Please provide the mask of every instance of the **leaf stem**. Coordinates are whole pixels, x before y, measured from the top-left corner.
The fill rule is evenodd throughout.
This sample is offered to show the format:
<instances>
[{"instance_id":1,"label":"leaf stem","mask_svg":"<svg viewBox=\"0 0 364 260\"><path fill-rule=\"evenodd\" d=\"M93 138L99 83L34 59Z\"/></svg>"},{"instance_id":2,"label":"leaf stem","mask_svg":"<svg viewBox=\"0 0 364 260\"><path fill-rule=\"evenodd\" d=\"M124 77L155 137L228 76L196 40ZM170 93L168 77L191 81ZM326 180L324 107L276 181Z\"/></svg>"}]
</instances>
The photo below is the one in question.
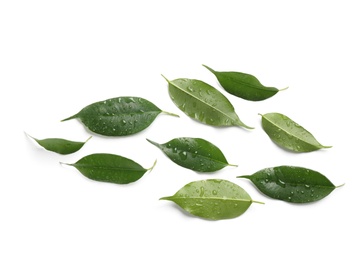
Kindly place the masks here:
<instances>
[{"instance_id":1,"label":"leaf stem","mask_svg":"<svg viewBox=\"0 0 364 260\"><path fill-rule=\"evenodd\" d=\"M85 142L85 143L89 141L92 137L91 135Z\"/></svg>"},{"instance_id":2,"label":"leaf stem","mask_svg":"<svg viewBox=\"0 0 364 260\"><path fill-rule=\"evenodd\" d=\"M239 166L236 164L227 164L228 166L237 167Z\"/></svg>"},{"instance_id":3,"label":"leaf stem","mask_svg":"<svg viewBox=\"0 0 364 260\"><path fill-rule=\"evenodd\" d=\"M337 186L335 186L335 188L339 188L345 185L345 183L342 184Z\"/></svg>"},{"instance_id":4,"label":"leaf stem","mask_svg":"<svg viewBox=\"0 0 364 260\"><path fill-rule=\"evenodd\" d=\"M252 200L253 203L264 204L266 204L264 202L256 201Z\"/></svg>"},{"instance_id":5,"label":"leaf stem","mask_svg":"<svg viewBox=\"0 0 364 260\"><path fill-rule=\"evenodd\" d=\"M155 166L157 162L157 160L155 160L154 163L151 168L150 168L146 170L151 172Z\"/></svg>"},{"instance_id":6,"label":"leaf stem","mask_svg":"<svg viewBox=\"0 0 364 260\"><path fill-rule=\"evenodd\" d=\"M176 117L181 117L179 115L172 113L164 111L161 112L164 113L164 114Z\"/></svg>"},{"instance_id":7,"label":"leaf stem","mask_svg":"<svg viewBox=\"0 0 364 260\"><path fill-rule=\"evenodd\" d=\"M288 89L289 87L288 86L282 89L279 89L279 91L283 91Z\"/></svg>"},{"instance_id":8,"label":"leaf stem","mask_svg":"<svg viewBox=\"0 0 364 260\"><path fill-rule=\"evenodd\" d=\"M161 75L169 84L170 82L162 73Z\"/></svg>"}]
</instances>

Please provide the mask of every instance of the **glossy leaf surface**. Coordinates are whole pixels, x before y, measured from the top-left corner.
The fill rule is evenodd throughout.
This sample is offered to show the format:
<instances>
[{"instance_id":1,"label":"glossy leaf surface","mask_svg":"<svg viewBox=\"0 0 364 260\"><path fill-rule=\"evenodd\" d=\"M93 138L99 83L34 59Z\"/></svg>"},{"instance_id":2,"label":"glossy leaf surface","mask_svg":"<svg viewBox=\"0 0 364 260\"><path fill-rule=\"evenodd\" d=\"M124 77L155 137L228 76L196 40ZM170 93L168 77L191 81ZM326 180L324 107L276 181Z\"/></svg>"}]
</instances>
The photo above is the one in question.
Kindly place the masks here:
<instances>
[{"instance_id":1,"label":"glossy leaf surface","mask_svg":"<svg viewBox=\"0 0 364 260\"><path fill-rule=\"evenodd\" d=\"M143 130L149 126L162 111L159 108L149 101L145 99L137 97L118 97L94 103L85 107L81 111L74 115L61 121L79 118L87 128L91 131L101 135L112 136L122 136L134 134ZM170 113L164 112L165 113L176 116L176 115Z\"/></svg>"},{"instance_id":2,"label":"glossy leaf surface","mask_svg":"<svg viewBox=\"0 0 364 260\"><path fill-rule=\"evenodd\" d=\"M168 200L172 201L191 214L203 218L212 220L227 219L234 218L244 213L250 206L253 201L247 192L239 186L226 180L216 179L211 179L207 180L195 181L184 186L172 196L164 197L160 200Z\"/></svg>"},{"instance_id":3,"label":"glossy leaf surface","mask_svg":"<svg viewBox=\"0 0 364 260\"><path fill-rule=\"evenodd\" d=\"M267 99L275 95L279 90L274 87L267 87L261 84L259 80L255 76L248 74L240 72L224 72L216 71L205 65L202 65L205 67L211 72L215 75L221 85L225 90L231 94L246 100L255 101L259 101Z\"/></svg>"},{"instance_id":4,"label":"glossy leaf surface","mask_svg":"<svg viewBox=\"0 0 364 260\"><path fill-rule=\"evenodd\" d=\"M237 178L246 178L252 181L259 190L266 195L272 198L294 203L304 203L317 201L322 199L331 193L336 187L332 184L330 180L320 173L316 171L300 167L290 166L278 166L280 167L266 168L248 176L240 176Z\"/></svg>"},{"instance_id":5,"label":"glossy leaf surface","mask_svg":"<svg viewBox=\"0 0 364 260\"><path fill-rule=\"evenodd\" d=\"M79 142L58 138L49 138L40 140L33 137L30 137L33 139L41 146L47 150L50 151L60 154L64 155L71 154L80 150L83 146L91 137L89 138L84 142Z\"/></svg>"},{"instance_id":6,"label":"glossy leaf surface","mask_svg":"<svg viewBox=\"0 0 364 260\"><path fill-rule=\"evenodd\" d=\"M219 126L238 126L250 129L253 128L244 124L237 115L233 106L230 102L223 94L213 87L203 81L192 79L180 78L171 81L167 80L169 88L169 95L176 106L188 116L208 125Z\"/></svg>"},{"instance_id":7,"label":"glossy leaf surface","mask_svg":"<svg viewBox=\"0 0 364 260\"><path fill-rule=\"evenodd\" d=\"M149 170L151 170L154 166L149 169L145 169L137 163L127 158L118 155L110 154L92 154L84 157L75 163L73 164L67 164L76 168L86 177L93 180L97 181L114 183L119 184L125 184L137 181Z\"/></svg>"},{"instance_id":8,"label":"glossy leaf surface","mask_svg":"<svg viewBox=\"0 0 364 260\"><path fill-rule=\"evenodd\" d=\"M268 113L263 115L262 116L262 125L264 130L271 139L273 141L280 146L289 150L297 152L309 152L317 150L323 148L329 148L332 146L324 146L319 143L311 133L301 126L286 116L282 114L276 113Z\"/></svg>"},{"instance_id":9,"label":"glossy leaf surface","mask_svg":"<svg viewBox=\"0 0 364 260\"><path fill-rule=\"evenodd\" d=\"M195 171L202 172L213 172L219 170L223 168L229 164L220 149L213 144L205 140L200 138L195 138L184 137L180 138L176 138L164 144L159 144L147 139L151 143L161 149L172 161L181 166Z\"/></svg>"}]
</instances>

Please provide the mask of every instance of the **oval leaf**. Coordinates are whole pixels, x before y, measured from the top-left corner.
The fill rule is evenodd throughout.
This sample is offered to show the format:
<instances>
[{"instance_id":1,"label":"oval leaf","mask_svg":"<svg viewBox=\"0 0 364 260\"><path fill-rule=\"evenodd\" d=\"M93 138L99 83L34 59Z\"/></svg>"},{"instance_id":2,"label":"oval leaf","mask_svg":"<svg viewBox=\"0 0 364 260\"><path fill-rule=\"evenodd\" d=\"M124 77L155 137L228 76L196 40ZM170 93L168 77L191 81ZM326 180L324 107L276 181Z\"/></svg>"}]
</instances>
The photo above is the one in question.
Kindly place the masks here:
<instances>
[{"instance_id":1,"label":"oval leaf","mask_svg":"<svg viewBox=\"0 0 364 260\"><path fill-rule=\"evenodd\" d=\"M118 97L94 103L85 107L81 111L74 115L61 121L79 118L89 130L98 134L108 136L122 136L134 134L143 130L149 126L161 112L171 115L178 116L171 113L165 112L161 110L151 102L145 99L137 97Z\"/></svg>"},{"instance_id":2,"label":"oval leaf","mask_svg":"<svg viewBox=\"0 0 364 260\"><path fill-rule=\"evenodd\" d=\"M272 198L294 203L304 203L313 202L322 199L331 193L336 187L322 174L316 171L300 167L290 166L281 166L277 167L264 169L257 172L252 175L246 176L240 176L237 178L246 178L252 181L259 190L266 195Z\"/></svg>"},{"instance_id":3,"label":"oval leaf","mask_svg":"<svg viewBox=\"0 0 364 260\"><path fill-rule=\"evenodd\" d=\"M224 72L216 71L205 65L202 65L215 75L222 87L229 93L238 97L242 98L246 100L255 101L259 101L267 99L275 95L279 90L274 87L267 87L261 84L259 80L254 76L249 74L238 72Z\"/></svg>"},{"instance_id":4,"label":"oval leaf","mask_svg":"<svg viewBox=\"0 0 364 260\"><path fill-rule=\"evenodd\" d=\"M282 114L276 113L268 113L262 116L262 125L264 130L271 139L273 141L280 146L289 150L297 152L309 152L317 150L323 148L329 148L332 146L324 146L319 143L311 133L301 126L286 116Z\"/></svg>"},{"instance_id":5,"label":"oval leaf","mask_svg":"<svg viewBox=\"0 0 364 260\"><path fill-rule=\"evenodd\" d=\"M184 112L188 116L208 125L219 126L238 126L250 129L253 129L241 122L232 105L226 97L216 89L208 84L200 80L180 78L171 81L167 80L169 87L169 94L172 100L178 108Z\"/></svg>"},{"instance_id":6,"label":"oval leaf","mask_svg":"<svg viewBox=\"0 0 364 260\"><path fill-rule=\"evenodd\" d=\"M76 168L86 177L93 180L98 181L114 183L119 184L127 184L139 180L147 171L152 169L155 164L149 169L145 169L137 163L127 158L118 155L110 154L92 154L82 158L74 164L67 164Z\"/></svg>"},{"instance_id":7,"label":"oval leaf","mask_svg":"<svg viewBox=\"0 0 364 260\"><path fill-rule=\"evenodd\" d=\"M227 161L224 155L218 147L211 143L203 139L199 138L195 138L181 137L172 140L164 144L159 144L147 139L151 143L161 149L172 161L181 166L198 172L213 172L221 169L226 166L230 165Z\"/></svg>"},{"instance_id":8,"label":"oval leaf","mask_svg":"<svg viewBox=\"0 0 364 260\"><path fill-rule=\"evenodd\" d=\"M47 150L50 151L60 154L65 155L70 154L76 152L82 148L83 146L91 137L90 137L84 142L77 142L64 139L56 138L49 138L40 140L30 136L33 139L41 146Z\"/></svg>"},{"instance_id":9,"label":"oval leaf","mask_svg":"<svg viewBox=\"0 0 364 260\"><path fill-rule=\"evenodd\" d=\"M212 179L208 180L204 180L192 182L182 187L175 195L161 198L161 200L169 200L174 202L182 208L193 215L203 218L213 220L228 219L237 217L244 213L249 207L253 201L247 192L239 186L226 180L216 179Z\"/></svg>"}]
</instances>

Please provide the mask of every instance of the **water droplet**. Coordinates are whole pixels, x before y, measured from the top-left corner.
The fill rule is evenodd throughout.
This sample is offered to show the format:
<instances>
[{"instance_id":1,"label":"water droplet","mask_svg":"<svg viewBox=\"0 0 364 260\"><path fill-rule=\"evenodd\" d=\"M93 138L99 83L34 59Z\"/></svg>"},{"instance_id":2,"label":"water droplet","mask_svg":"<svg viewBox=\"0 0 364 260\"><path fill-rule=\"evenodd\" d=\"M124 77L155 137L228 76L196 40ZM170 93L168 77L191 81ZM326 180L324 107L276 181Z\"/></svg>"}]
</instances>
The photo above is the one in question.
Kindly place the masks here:
<instances>
[{"instance_id":1,"label":"water droplet","mask_svg":"<svg viewBox=\"0 0 364 260\"><path fill-rule=\"evenodd\" d=\"M285 186L286 188L286 183L283 181L279 179L278 179L276 183L280 186L284 188Z\"/></svg>"},{"instance_id":2,"label":"water droplet","mask_svg":"<svg viewBox=\"0 0 364 260\"><path fill-rule=\"evenodd\" d=\"M127 99L126 102L127 103L132 103L130 102L135 103L136 103L135 99L132 97L131 97Z\"/></svg>"},{"instance_id":3,"label":"water droplet","mask_svg":"<svg viewBox=\"0 0 364 260\"><path fill-rule=\"evenodd\" d=\"M309 189L310 187L310 185L306 185L308 184L304 185L305 187L305 188Z\"/></svg>"},{"instance_id":4,"label":"water droplet","mask_svg":"<svg viewBox=\"0 0 364 260\"><path fill-rule=\"evenodd\" d=\"M178 150L177 147L175 147L172 149L173 153L177 153Z\"/></svg>"},{"instance_id":5,"label":"water droplet","mask_svg":"<svg viewBox=\"0 0 364 260\"><path fill-rule=\"evenodd\" d=\"M212 193L213 195L217 195L217 191L215 190L213 190Z\"/></svg>"},{"instance_id":6,"label":"water droplet","mask_svg":"<svg viewBox=\"0 0 364 260\"><path fill-rule=\"evenodd\" d=\"M268 183L269 181L268 177L267 179L266 177L265 182Z\"/></svg>"},{"instance_id":7,"label":"water droplet","mask_svg":"<svg viewBox=\"0 0 364 260\"><path fill-rule=\"evenodd\" d=\"M200 196L202 197L204 195L204 191L205 191L203 186L201 186L200 189Z\"/></svg>"},{"instance_id":8,"label":"water droplet","mask_svg":"<svg viewBox=\"0 0 364 260\"><path fill-rule=\"evenodd\" d=\"M301 193L302 194L306 193L302 190Z\"/></svg>"},{"instance_id":9,"label":"water droplet","mask_svg":"<svg viewBox=\"0 0 364 260\"><path fill-rule=\"evenodd\" d=\"M194 204L197 206L204 206L202 204L198 203Z\"/></svg>"},{"instance_id":10,"label":"water droplet","mask_svg":"<svg viewBox=\"0 0 364 260\"><path fill-rule=\"evenodd\" d=\"M238 206L238 204L236 202L234 205L234 208L237 208Z\"/></svg>"},{"instance_id":11,"label":"water droplet","mask_svg":"<svg viewBox=\"0 0 364 260\"><path fill-rule=\"evenodd\" d=\"M125 125L127 122L124 120L122 120L122 124Z\"/></svg>"},{"instance_id":12,"label":"water droplet","mask_svg":"<svg viewBox=\"0 0 364 260\"><path fill-rule=\"evenodd\" d=\"M291 202L292 198L293 197L288 197L288 201L289 199Z\"/></svg>"},{"instance_id":13,"label":"water droplet","mask_svg":"<svg viewBox=\"0 0 364 260\"><path fill-rule=\"evenodd\" d=\"M194 89L192 87L188 86L187 89L189 92L194 92Z\"/></svg>"},{"instance_id":14,"label":"water droplet","mask_svg":"<svg viewBox=\"0 0 364 260\"><path fill-rule=\"evenodd\" d=\"M290 127L291 121L290 120L286 120L286 123L287 127Z\"/></svg>"},{"instance_id":15,"label":"water droplet","mask_svg":"<svg viewBox=\"0 0 364 260\"><path fill-rule=\"evenodd\" d=\"M187 158L187 152L185 151L183 151L179 153L179 155L181 159L182 160L186 160Z\"/></svg>"}]
</instances>

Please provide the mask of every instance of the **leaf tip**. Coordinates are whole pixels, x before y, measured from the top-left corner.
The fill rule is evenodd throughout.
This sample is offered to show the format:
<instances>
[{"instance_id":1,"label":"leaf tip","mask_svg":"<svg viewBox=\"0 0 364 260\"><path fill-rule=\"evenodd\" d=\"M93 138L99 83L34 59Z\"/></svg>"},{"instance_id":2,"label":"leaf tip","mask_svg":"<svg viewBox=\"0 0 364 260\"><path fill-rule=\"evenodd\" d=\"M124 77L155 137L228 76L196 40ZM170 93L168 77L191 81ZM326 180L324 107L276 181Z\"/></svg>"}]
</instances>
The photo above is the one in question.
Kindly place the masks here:
<instances>
[{"instance_id":1,"label":"leaf tip","mask_svg":"<svg viewBox=\"0 0 364 260\"><path fill-rule=\"evenodd\" d=\"M171 196L165 196L167 197L162 197L158 199L160 200L171 200Z\"/></svg>"},{"instance_id":2,"label":"leaf tip","mask_svg":"<svg viewBox=\"0 0 364 260\"><path fill-rule=\"evenodd\" d=\"M159 144L147 138L146 139L147 141L152 144L156 146L159 146Z\"/></svg>"},{"instance_id":3,"label":"leaf tip","mask_svg":"<svg viewBox=\"0 0 364 260\"><path fill-rule=\"evenodd\" d=\"M60 122L69 121L67 120L75 119L77 116L77 114L72 116L61 120Z\"/></svg>"},{"instance_id":4,"label":"leaf tip","mask_svg":"<svg viewBox=\"0 0 364 260\"><path fill-rule=\"evenodd\" d=\"M250 179L251 176L249 175L242 175L240 176L235 177L237 178L241 178Z\"/></svg>"},{"instance_id":5,"label":"leaf tip","mask_svg":"<svg viewBox=\"0 0 364 260\"><path fill-rule=\"evenodd\" d=\"M202 66L209 70L210 72L215 73L215 71L211 68L206 65L202 64Z\"/></svg>"}]
</instances>

